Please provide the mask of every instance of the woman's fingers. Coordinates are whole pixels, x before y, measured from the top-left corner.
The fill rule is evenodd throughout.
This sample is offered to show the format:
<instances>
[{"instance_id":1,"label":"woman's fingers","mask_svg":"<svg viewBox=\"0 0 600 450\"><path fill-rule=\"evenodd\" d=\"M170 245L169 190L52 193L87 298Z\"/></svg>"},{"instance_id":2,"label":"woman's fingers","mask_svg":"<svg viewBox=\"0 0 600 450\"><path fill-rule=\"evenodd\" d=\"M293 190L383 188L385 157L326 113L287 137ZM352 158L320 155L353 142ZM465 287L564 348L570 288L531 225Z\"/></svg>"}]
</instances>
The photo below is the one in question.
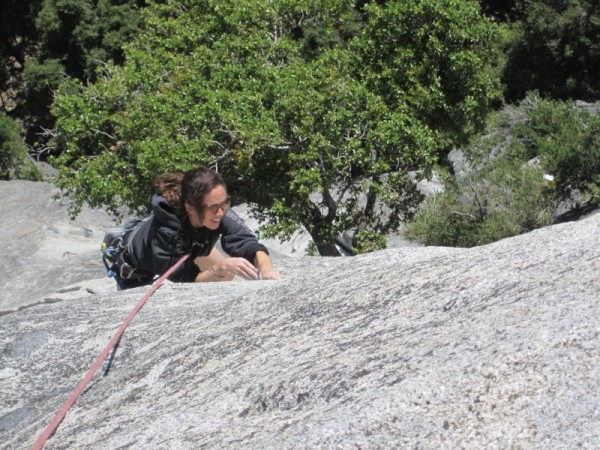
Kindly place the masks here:
<instances>
[{"instance_id":1,"label":"woman's fingers","mask_svg":"<svg viewBox=\"0 0 600 450\"><path fill-rule=\"evenodd\" d=\"M244 258L230 258L227 262L227 266L228 270L236 275L248 280L255 280L259 278L258 269L250 263Z\"/></svg>"},{"instance_id":2,"label":"woman's fingers","mask_svg":"<svg viewBox=\"0 0 600 450\"><path fill-rule=\"evenodd\" d=\"M258 268L244 258L232 257L225 259L223 268L232 274L248 280L256 280L260 279L267 280L279 280L283 278L277 270L270 268L261 274Z\"/></svg>"},{"instance_id":3,"label":"woman's fingers","mask_svg":"<svg viewBox=\"0 0 600 450\"><path fill-rule=\"evenodd\" d=\"M269 271L261 274L261 279L266 280L280 280L282 279L281 275L278 271L274 270Z\"/></svg>"}]
</instances>

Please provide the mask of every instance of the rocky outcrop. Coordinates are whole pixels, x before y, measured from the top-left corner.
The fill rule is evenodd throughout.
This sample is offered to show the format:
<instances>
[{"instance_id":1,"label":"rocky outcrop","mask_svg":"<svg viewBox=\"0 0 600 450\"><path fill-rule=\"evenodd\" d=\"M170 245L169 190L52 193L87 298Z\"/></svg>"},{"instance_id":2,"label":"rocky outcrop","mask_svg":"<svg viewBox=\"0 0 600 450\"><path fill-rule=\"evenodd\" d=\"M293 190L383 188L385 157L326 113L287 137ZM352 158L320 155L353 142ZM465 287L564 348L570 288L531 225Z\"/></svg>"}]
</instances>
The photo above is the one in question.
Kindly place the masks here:
<instances>
[{"instance_id":1,"label":"rocky outcrop","mask_svg":"<svg viewBox=\"0 0 600 450\"><path fill-rule=\"evenodd\" d=\"M398 248L352 258L280 257L275 262L286 278L278 282L234 280L228 283L163 285L153 296L128 328L107 373L97 375L47 444L47 448L468 448L600 448L600 245L600 214L581 221L558 225L482 247L470 249L430 248ZM7 449L29 448L76 386L145 290L138 289L40 305L0 317L0 440Z\"/></svg>"}]
</instances>

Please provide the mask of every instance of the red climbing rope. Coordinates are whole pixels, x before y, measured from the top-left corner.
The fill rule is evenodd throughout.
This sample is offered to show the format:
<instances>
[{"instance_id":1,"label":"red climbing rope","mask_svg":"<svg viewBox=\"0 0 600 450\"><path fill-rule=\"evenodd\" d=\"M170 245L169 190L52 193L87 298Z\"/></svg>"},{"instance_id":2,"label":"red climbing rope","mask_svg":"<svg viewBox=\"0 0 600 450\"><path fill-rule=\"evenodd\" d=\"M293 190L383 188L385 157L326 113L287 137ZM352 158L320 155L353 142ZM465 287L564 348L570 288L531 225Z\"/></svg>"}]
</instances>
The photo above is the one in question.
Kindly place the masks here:
<instances>
[{"instance_id":1,"label":"red climbing rope","mask_svg":"<svg viewBox=\"0 0 600 450\"><path fill-rule=\"evenodd\" d=\"M123 334L129 324L154 292L161 286L171 273L177 269L190 255L184 255L181 259L176 262L172 267L155 282L130 313L106 347L96 360L83 379L75 390L57 413L53 420L46 428L32 447L33 450L37 450L42 449L46 442L54 433L64 418L66 414L91 380L98 368L102 365L104 361Z\"/></svg>"}]
</instances>

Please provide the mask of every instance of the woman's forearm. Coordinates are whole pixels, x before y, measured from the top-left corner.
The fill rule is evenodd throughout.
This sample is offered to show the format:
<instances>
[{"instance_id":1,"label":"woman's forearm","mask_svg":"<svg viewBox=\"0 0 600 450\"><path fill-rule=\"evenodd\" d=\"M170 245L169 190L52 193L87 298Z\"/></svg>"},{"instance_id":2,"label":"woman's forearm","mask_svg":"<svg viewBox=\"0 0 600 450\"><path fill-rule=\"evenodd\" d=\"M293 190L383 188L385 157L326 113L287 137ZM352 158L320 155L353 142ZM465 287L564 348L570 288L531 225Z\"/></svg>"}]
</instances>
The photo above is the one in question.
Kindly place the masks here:
<instances>
[{"instance_id":1,"label":"woman's forearm","mask_svg":"<svg viewBox=\"0 0 600 450\"><path fill-rule=\"evenodd\" d=\"M263 251L256 251L254 263L258 269L262 279L280 279L281 277L278 271L275 270L273 266L272 261L269 255Z\"/></svg>"},{"instance_id":2,"label":"woman's forearm","mask_svg":"<svg viewBox=\"0 0 600 450\"><path fill-rule=\"evenodd\" d=\"M228 281L234 278L233 274L229 273L223 264L225 260L224 256L214 247L213 248L208 256L196 258L195 262L201 272L196 277L195 282L205 282Z\"/></svg>"}]
</instances>

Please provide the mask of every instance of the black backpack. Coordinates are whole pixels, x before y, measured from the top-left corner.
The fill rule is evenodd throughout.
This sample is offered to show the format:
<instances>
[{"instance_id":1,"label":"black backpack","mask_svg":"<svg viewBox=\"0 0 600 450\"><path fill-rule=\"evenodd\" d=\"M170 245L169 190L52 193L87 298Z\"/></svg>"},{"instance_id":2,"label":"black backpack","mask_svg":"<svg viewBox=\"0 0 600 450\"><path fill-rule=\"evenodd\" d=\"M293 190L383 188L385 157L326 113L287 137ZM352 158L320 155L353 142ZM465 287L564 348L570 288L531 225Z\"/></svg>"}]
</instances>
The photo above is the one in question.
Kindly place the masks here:
<instances>
[{"instance_id":1,"label":"black backpack","mask_svg":"<svg viewBox=\"0 0 600 450\"><path fill-rule=\"evenodd\" d=\"M118 290L121 290L150 284L154 278L154 274L148 272L137 268L131 265L128 261L127 254L128 250L127 243L127 239L135 228L141 221L140 219L133 219L125 223L122 228L112 228L107 230L101 245L102 256L102 260L107 272L107 276L115 279Z\"/></svg>"}]
</instances>

